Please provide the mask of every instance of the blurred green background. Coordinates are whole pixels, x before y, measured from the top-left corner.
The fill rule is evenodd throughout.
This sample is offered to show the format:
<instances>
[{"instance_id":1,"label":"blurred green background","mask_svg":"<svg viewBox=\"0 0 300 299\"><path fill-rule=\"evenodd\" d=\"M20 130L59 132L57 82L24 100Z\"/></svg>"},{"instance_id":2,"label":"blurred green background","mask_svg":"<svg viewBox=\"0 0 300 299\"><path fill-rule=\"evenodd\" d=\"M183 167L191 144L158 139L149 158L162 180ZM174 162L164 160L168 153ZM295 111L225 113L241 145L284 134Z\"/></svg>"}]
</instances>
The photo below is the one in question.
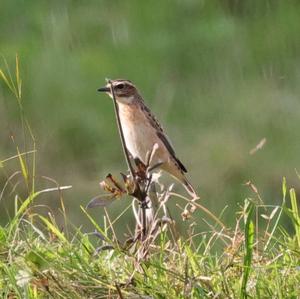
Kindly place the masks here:
<instances>
[{"instance_id":1,"label":"blurred green background","mask_svg":"<svg viewBox=\"0 0 300 299\"><path fill-rule=\"evenodd\" d=\"M67 210L72 222L78 225L88 221L79 208L100 192L98 182L109 172L116 173L126 170L115 123L112 103L106 95L96 93L97 88L103 85L106 78L124 78L132 80L139 88L146 102L164 126L177 151L178 156L188 168L191 180L201 196L203 204L218 215L226 205L230 205L224 215L225 222L233 223L238 203L253 193L242 184L249 180L254 182L266 203L277 204L281 202L281 182L284 175L290 184L299 185L295 170L300 164L300 139L299 135L300 113L300 1L234 0L219 1L205 0L165 1L31 1L2 0L0 4L0 53L13 65L15 52L20 56L23 85L23 105L37 141L37 184L42 187L52 185L43 181L40 176L52 177L63 185L73 185L73 189L64 194ZM14 134L17 144L23 144L17 103L1 81L0 90L0 159L15 155L16 148L9 135ZM11 161L1 172L1 187L17 167ZM8 191L3 204L1 223L5 222L12 199ZM116 216L130 201L114 202L108 210ZM39 202L49 204L55 213L60 201L45 195ZM252 156L248 152L266 137L266 145ZM95 210L91 213L100 218L101 210ZM177 191L185 193L178 185Z\"/></svg>"}]
</instances>

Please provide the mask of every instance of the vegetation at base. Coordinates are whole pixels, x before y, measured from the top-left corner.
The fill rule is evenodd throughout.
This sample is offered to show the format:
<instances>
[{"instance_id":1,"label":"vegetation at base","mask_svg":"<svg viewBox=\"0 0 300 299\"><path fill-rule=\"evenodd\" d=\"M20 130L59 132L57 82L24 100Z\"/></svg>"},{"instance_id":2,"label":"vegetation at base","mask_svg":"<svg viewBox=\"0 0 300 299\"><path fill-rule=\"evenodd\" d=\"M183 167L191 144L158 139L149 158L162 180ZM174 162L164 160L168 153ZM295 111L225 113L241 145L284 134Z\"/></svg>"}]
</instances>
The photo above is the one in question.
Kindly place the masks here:
<instances>
[{"instance_id":1,"label":"vegetation at base","mask_svg":"<svg viewBox=\"0 0 300 299\"><path fill-rule=\"evenodd\" d=\"M219 230L212 225L210 231L202 232L200 239L192 234L195 223L191 223L191 235L187 238L171 239L167 225L163 226L156 242L152 244L146 259L138 260L135 249L143 245L138 243L133 247L118 242L114 230L114 226L122 225L122 217L110 227L111 220L107 214L105 221L108 224L104 227L99 227L94 219L95 232L90 234L82 233L82 230L73 228L73 233L64 230L58 225L50 213L45 217L33 212L32 198L28 197L20 207L16 200L16 214L7 225L0 228L0 288L2 298L184 298L298 298L300 294L300 269L299 230L300 216L294 204L288 209L289 203L295 199L293 188L288 194L284 193L282 205L269 207L258 205L254 199L247 199L242 210L236 213L236 228ZM294 229L292 233L288 233L280 224L283 212L287 214ZM261 230L259 226L261 222L265 222L265 231ZM220 251L215 249L216 243L222 244ZM83 209L85 217L91 218L86 213ZM284 181L283 186L285 191L286 186ZM63 215L67 222L67 215Z\"/></svg>"},{"instance_id":2,"label":"vegetation at base","mask_svg":"<svg viewBox=\"0 0 300 299\"><path fill-rule=\"evenodd\" d=\"M81 212L93 225L94 231L90 233L83 233L82 228L76 228L69 222L64 203L64 191L71 186L59 186L38 190L36 186L36 154L35 140L22 108L21 83L18 58L16 56L16 82L8 72L1 71L0 75L17 99L20 107L20 118L25 137L29 133L32 150L23 153L16 145L17 154L0 162L1 169L8 177L1 190L0 201L13 194L15 200L14 210L8 223L0 227L0 295L4 298L135 298L296 298L300 296L300 217L296 193L293 188L288 188L284 178L282 185L283 200L280 205L265 205L256 187L249 181L248 185L252 191L253 197L246 199L243 206L231 216L235 218L235 228L221 227L206 220L209 229L196 234L197 221L193 216L188 220L189 226L187 238L174 238L167 223L162 225L157 240L150 244L147 256L142 259L137 256L137 251L145 245L140 242L120 242L115 230L117 226L124 225L122 216L112 219L105 209L104 226L100 225L83 207ZM38 197L46 193L52 194L52 198L59 196L62 224L58 224L50 208L46 206L38 207L36 203ZM7 174L7 164L11 161L17 161L18 166L12 174ZM292 229L287 231L282 225L282 219L285 214ZM46 215L40 213L42 207L47 211ZM47 178L52 184L56 182Z\"/></svg>"}]
</instances>

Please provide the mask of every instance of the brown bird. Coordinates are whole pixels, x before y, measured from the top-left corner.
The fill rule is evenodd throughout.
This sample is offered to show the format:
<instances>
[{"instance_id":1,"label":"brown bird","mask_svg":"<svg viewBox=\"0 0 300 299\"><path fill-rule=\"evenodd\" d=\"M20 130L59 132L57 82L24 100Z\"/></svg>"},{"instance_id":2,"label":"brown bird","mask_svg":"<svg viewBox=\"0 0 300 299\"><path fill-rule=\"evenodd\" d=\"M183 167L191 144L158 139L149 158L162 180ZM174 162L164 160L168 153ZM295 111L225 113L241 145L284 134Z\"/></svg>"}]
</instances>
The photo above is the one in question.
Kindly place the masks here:
<instances>
[{"instance_id":1,"label":"brown bird","mask_svg":"<svg viewBox=\"0 0 300 299\"><path fill-rule=\"evenodd\" d=\"M158 167L167 172L181 182L190 195L194 198L198 197L193 187L186 178L185 174L187 171L185 167L177 157L173 148L169 140L162 127L150 110L145 104L142 97L132 82L128 80L116 79L118 80L112 80L104 87L98 89L98 91L107 93L112 99L110 84L113 85L115 97L118 106L120 120L126 146L129 152L134 159L138 158L141 161L146 165L146 154L151 152L156 143L158 147L152 159L151 164L160 166Z\"/></svg>"}]
</instances>

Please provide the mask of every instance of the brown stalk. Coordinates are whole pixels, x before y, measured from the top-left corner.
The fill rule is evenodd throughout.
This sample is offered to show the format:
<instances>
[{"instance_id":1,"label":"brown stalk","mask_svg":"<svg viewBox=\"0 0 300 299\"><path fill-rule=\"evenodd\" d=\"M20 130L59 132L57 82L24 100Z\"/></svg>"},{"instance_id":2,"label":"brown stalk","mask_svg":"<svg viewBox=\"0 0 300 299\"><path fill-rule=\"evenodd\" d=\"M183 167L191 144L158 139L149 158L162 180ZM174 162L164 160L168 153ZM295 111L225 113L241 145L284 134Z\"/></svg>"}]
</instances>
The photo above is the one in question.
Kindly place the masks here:
<instances>
[{"instance_id":1,"label":"brown stalk","mask_svg":"<svg viewBox=\"0 0 300 299\"><path fill-rule=\"evenodd\" d=\"M134 170L129 157L129 153L127 148L125 144L125 140L123 130L121 125L119 113L119 109L116 101L115 96L113 85L111 80L107 80L110 85L110 87L113 99L114 107L115 114L117 123L118 131L120 136L123 152L131 175L135 183L136 183L134 174Z\"/></svg>"},{"instance_id":2,"label":"brown stalk","mask_svg":"<svg viewBox=\"0 0 300 299\"><path fill-rule=\"evenodd\" d=\"M124 135L122 127L120 120L119 111L118 105L115 98L115 95L112 81L108 80L110 87L114 105L114 109L118 130L120 137L123 151L127 165L134 183L134 191L131 195L138 199L141 204L142 216L142 238L143 240L146 235L146 194L145 192L141 190L140 186L137 181L135 174L135 172L130 159L128 150L126 146Z\"/></svg>"}]
</instances>

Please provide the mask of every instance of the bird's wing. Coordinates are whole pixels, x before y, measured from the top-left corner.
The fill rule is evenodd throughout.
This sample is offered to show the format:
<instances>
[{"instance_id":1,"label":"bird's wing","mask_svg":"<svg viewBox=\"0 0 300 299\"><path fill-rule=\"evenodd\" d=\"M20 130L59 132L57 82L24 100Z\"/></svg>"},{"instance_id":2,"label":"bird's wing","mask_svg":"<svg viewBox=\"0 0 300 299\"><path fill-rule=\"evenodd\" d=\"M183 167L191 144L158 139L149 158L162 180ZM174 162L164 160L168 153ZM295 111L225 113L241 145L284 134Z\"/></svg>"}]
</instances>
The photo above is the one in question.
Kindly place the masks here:
<instances>
[{"instance_id":1,"label":"bird's wing","mask_svg":"<svg viewBox=\"0 0 300 299\"><path fill-rule=\"evenodd\" d=\"M168 137L164 132L163 128L162 127L156 118L151 112L149 108L142 102L141 107L141 108L146 114L146 115L150 122L153 128L155 128L156 132L157 135L162 142L165 146L167 150L168 150L170 154L177 163L179 167L183 172L187 172L187 170L180 160L176 157L175 151Z\"/></svg>"},{"instance_id":2,"label":"bird's wing","mask_svg":"<svg viewBox=\"0 0 300 299\"><path fill-rule=\"evenodd\" d=\"M140 103L142 111L145 112L146 116L151 124L153 128L154 128L158 131L163 133L163 129L162 127L156 118L151 112L149 108L145 105L143 101L140 102Z\"/></svg>"},{"instance_id":3,"label":"bird's wing","mask_svg":"<svg viewBox=\"0 0 300 299\"><path fill-rule=\"evenodd\" d=\"M177 163L179 167L183 172L187 172L187 170L180 160L177 158L174 150L172 146L169 141L168 137L162 132L159 132L158 130L157 135L163 143L171 155L175 160Z\"/></svg>"}]
</instances>

